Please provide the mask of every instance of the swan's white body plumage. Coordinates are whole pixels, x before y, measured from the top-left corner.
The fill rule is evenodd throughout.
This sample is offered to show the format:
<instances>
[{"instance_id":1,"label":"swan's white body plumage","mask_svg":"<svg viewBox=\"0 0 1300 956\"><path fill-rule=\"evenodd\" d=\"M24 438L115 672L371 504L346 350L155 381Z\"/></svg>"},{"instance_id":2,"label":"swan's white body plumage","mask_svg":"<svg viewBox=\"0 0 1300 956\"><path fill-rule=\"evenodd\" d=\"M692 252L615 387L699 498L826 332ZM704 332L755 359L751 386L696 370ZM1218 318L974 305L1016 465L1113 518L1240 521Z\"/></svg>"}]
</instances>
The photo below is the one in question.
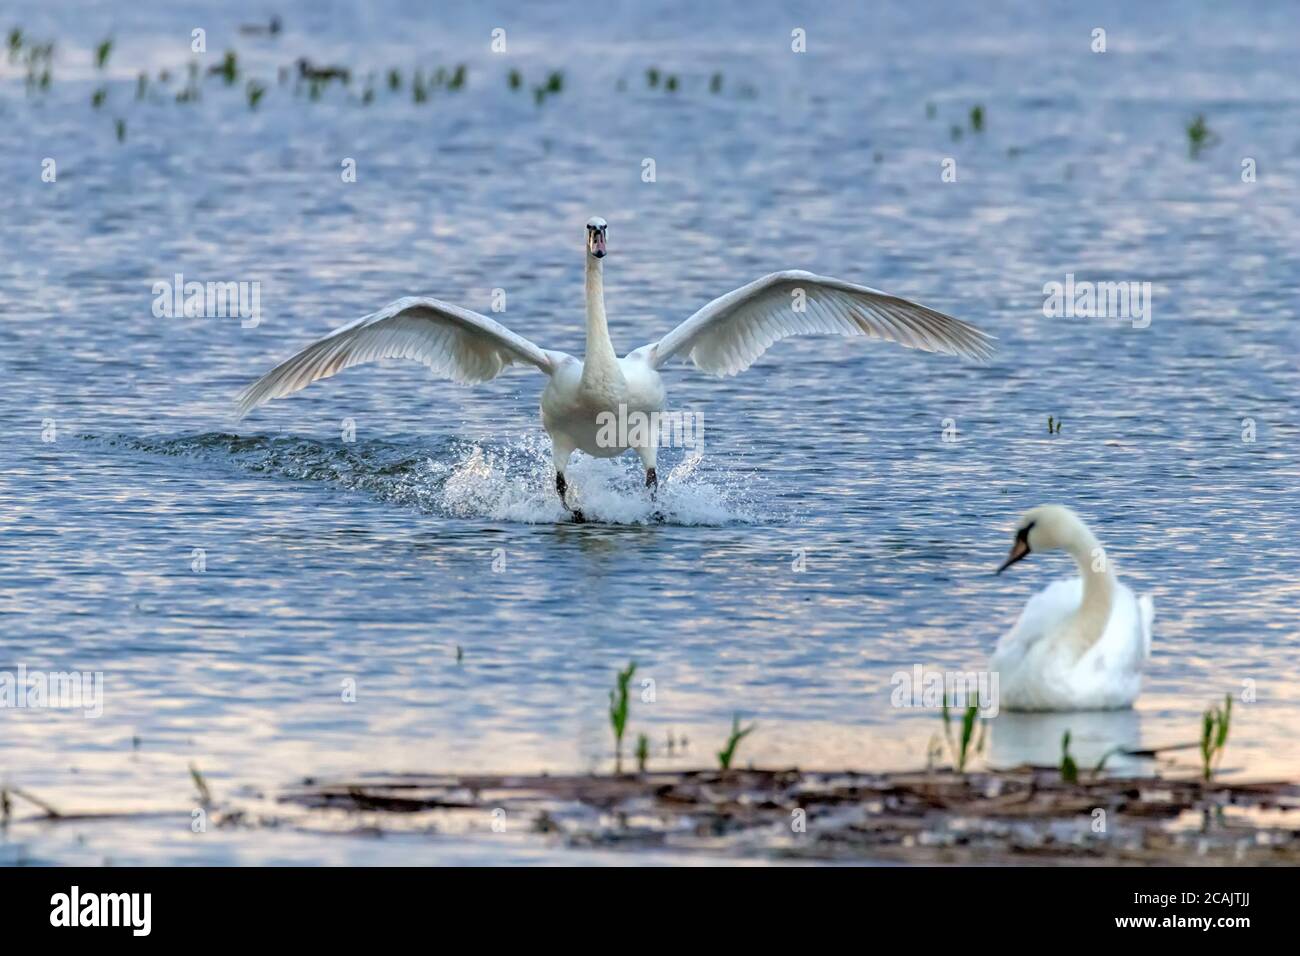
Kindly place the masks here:
<instances>
[{"instance_id":1,"label":"swan's white body plumage","mask_svg":"<svg viewBox=\"0 0 1300 956\"><path fill-rule=\"evenodd\" d=\"M775 272L712 301L664 337L618 359L609 337L603 293L604 220L593 219L588 225L586 355L582 358L541 348L487 316L429 297L405 297L340 329L300 351L244 390L237 400L240 418L265 401L283 397L351 366L386 358L403 358L421 362L440 376L467 385L492 379L512 364L532 365L550 378L540 400L543 424L552 439L555 465L560 476L575 449L597 457L612 457L634 447L649 470L655 467L657 429L626 429L612 437L636 440L638 445L611 443L611 429L602 430L601 415L663 412L667 396L658 369L675 356L688 357L700 369L718 375L733 375L747 368L776 341L796 334L833 333L883 339L921 350L985 359L992 353L991 339L973 326L913 302L874 289L802 271Z\"/></svg>"},{"instance_id":2,"label":"swan's white body plumage","mask_svg":"<svg viewBox=\"0 0 1300 956\"><path fill-rule=\"evenodd\" d=\"M1078 657L1069 641L1060 640L1069 629L1082 600L1083 583L1080 578L1056 581L1028 600L1015 626L1000 639L989 668L999 673L1000 705L1010 710L1037 711L1117 709L1131 706L1140 693L1143 668L1150 654L1154 606L1149 594L1138 598L1126 585L1116 582L1111 610L1101 637Z\"/></svg>"},{"instance_id":3,"label":"swan's white body plumage","mask_svg":"<svg viewBox=\"0 0 1300 956\"><path fill-rule=\"evenodd\" d=\"M1154 605L1149 594L1139 597L1116 577L1113 564L1093 535L1072 510L1048 504L1031 510L1022 518L1015 546L1003 570L1032 552L1064 550L1074 558L1082 576L1054 582L1028 600L1015 625L999 640L990 662L990 670L998 674L1000 707L1015 711L1105 710L1130 707L1140 694L1143 670L1151 652Z\"/></svg>"}]
</instances>

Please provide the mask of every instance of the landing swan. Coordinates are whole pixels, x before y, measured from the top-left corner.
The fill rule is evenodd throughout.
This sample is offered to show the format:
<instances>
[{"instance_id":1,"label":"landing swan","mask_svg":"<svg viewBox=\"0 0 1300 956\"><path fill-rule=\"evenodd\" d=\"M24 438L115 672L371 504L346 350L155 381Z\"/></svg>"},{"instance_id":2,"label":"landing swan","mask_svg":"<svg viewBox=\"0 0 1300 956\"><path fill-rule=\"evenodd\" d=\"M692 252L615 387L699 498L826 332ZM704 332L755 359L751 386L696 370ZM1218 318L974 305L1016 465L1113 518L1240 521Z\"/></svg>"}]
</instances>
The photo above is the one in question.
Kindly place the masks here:
<instances>
[{"instance_id":1,"label":"landing swan","mask_svg":"<svg viewBox=\"0 0 1300 956\"><path fill-rule=\"evenodd\" d=\"M997 574L1033 553L1063 549L1075 559L1082 577L1054 582L1029 600L1014 627L999 640L989 668L999 674L1000 706L1010 710L1031 711L1093 710L1130 707L1140 692L1142 669L1150 653L1154 607L1150 595L1139 597L1117 580L1113 564L1091 532L1072 509L1048 504L1027 511L1017 524L1013 548Z\"/></svg>"},{"instance_id":2,"label":"landing swan","mask_svg":"<svg viewBox=\"0 0 1300 956\"><path fill-rule=\"evenodd\" d=\"M407 297L341 328L292 356L243 391L237 399L239 418L264 402L290 394L353 365L390 357L418 360L439 375L465 385L491 380L516 361L532 365L550 378L541 397L542 422L552 441L557 493L567 509L565 469L575 449L597 457L613 457L633 447L646 467L646 487L655 490L658 428L603 428L612 415L645 422L665 408L665 390L658 369L675 355L688 356L698 368L723 377L748 368L774 341L800 333L832 333L885 339L913 348L985 360L992 352L991 338L975 327L912 302L870 288L801 271L775 272L712 301L663 338L617 358L608 330L603 293L603 262L607 249L607 222L596 216L586 226L586 351L584 359L539 347L486 316L430 297ZM570 507L575 521L583 520L581 511Z\"/></svg>"}]
</instances>

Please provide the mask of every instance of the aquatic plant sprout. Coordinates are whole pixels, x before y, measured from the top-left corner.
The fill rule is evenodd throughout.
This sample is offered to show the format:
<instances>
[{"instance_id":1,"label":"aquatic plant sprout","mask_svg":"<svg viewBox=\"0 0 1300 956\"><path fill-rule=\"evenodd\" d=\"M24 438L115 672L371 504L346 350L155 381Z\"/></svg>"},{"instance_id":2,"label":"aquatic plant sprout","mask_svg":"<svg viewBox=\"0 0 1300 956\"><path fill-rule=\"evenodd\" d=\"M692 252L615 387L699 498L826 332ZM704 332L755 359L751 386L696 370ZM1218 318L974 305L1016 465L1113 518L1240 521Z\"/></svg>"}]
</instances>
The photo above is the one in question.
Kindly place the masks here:
<instances>
[{"instance_id":1,"label":"aquatic plant sprout","mask_svg":"<svg viewBox=\"0 0 1300 956\"><path fill-rule=\"evenodd\" d=\"M1074 784L1078 783L1078 769L1077 764L1069 751L1071 735L1067 729L1063 735L1061 744L1062 752L1060 767L1061 777L1064 782Z\"/></svg>"},{"instance_id":2,"label":"aquatic plant sprout","mask_svg":"<svg viewBox=\"0 0 1300 956\"><path fill-rule=\"evenodd\" d=\"M1204 712L1202 720L1202 730L1200 746L1203 779L1209 781L1216 771L1224 750L1229 733L1232 703L1231 695L1225 695L1223 707L1214 706Z\"/></svg>"},{"instance_id":3,"label":"aquatic plant sprout","mask_svg":"<svg viewBox=\"0 0 1300 956\"><path fill-rule=\"evenodd\" d=\"M618 672L616 678L616 689L609 692L610 707L609 712L610 722L615 740L615 773L622 773L622 743L627 721L629 709L628 685L637 668L635 662L630 662L626 669Z\"/></svg>"},{"instance_id":4,"label":"aquatic plant sprout","mask_svg":"<svg viewBox=\"0 0 1300 956\"><path fill-rule=\"evenodd\" d=\"M739 721L739 714L735 714L730 734L724 749L718 752L720 767L723 771L729 770L737 747L742 740L756 729L757 725L752 723L748 727L741 729Z\"/></svg>"},{"instance_id":5,"label":"aquatic plant sprout","mask_svg":"<svg viewBox=\"0 0 1300 956\"><path fill-rule=\"evenodd\" d=\"M956 772L964 773L969 756L973 753L982 753L987 735L987 723L982 721L978 739L975 738L975 724L980 706L978 690L974 694L963 712L960 739L955 742L952 733L952 720L948 694L945 690L942 709L945 738L951 751ZM975 741L975 749L971 750L971 742Z\"/></svg>"}]
</instances>

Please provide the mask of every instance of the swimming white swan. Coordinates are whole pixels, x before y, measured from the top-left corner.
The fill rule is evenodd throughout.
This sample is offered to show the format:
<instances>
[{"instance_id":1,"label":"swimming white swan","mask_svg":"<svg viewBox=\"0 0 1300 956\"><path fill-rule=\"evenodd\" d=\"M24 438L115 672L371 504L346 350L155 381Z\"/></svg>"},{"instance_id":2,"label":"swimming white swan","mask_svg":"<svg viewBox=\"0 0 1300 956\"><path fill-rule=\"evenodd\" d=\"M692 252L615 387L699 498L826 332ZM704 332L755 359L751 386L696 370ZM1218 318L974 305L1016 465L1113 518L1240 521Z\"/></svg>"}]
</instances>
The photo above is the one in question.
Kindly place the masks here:
<instances>
[{"instance_id":1,"label":"swimming white swan","mask_svg":"<svg viewBox=\"0 0 1300 956\"><path fill-rule=\"evenodd\" d=\"M998 573L1032 553L1063 549L1075 559L1082 577L1054 582L1028 601L1015 626L1000 639L989 666L999 674L1000 706L1009 710L1044 711L1109 709L1130 707L1140 692L1142 669L1150 653L1154 604L1149 594L1139 598L1116 578L1112 562L1088 528L1071 509L1047 504L1026 512L1017 525L1014 545Z\"/></svg>"},{"instance_id":2,"label":"swimming white swan","mask_svg":"<svg viewBox=\"0 0 1300 956\"><path fill-rule=\"evenodd\" d=\"M663 338L618 359L608 332L603 291L603 259L606 254L607 223L597 216L587 222L586 293L586 350L584 359L541 348L484 315L428 297L405 297L332 333L281 363L239 394L239 418L266 401L288 395L351 366L384 358L406 358L421 362L440 376L468 385L492 379L514 361L531 364L550 378L541 398L542 423L552 440L557 492L567 508L565 468L575 449L597 457L613 457L633 447L642 460L651 494L656 487L657 417L665 406L665 390L658 369L675 355L689 356L698 368L724 377L745 370L777 340L801 333L832 333L885 339L913 348L983 359L992 353L991 338L967 323L874 289L800 271L775 272L712 301ZM609 428L614 421L627 421L627 428ZM575 520L583 520L581 510L571 509Z\"/></svg>"}]
</instances>

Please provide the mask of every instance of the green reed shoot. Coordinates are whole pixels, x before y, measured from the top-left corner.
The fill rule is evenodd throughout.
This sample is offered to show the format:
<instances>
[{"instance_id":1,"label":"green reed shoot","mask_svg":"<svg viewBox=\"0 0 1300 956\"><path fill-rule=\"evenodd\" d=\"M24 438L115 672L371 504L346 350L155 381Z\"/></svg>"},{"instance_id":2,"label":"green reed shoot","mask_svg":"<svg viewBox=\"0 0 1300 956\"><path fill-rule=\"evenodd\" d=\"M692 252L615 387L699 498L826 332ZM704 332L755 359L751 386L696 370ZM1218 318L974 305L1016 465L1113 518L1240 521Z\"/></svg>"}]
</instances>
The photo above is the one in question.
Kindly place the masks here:
<instances>
[{"instance_id":1,"label":"green reed shoot","mask_svg":"<svg viewBox=\"0 0 1300 956\"><path fill-rule=\"evenodd\" d=\"M1203 779L1208 782L1217 768L1227 741L1230 725L1232 700L1230 695L1225 695L1223 707L1215 706L1205 711L1202 720L1202 732L1200 746L1203 768Z\"/></svg>"},{"instance_id":2,"label":"green reed shoot","mask_svg":"<svg viewBox=\"0 0 1300 956\"><path fill-rule=\"evenodd\" d=\"M646 734L639 734L635 753L639 773L645 773L649 754L649 740Z\"/></svg>"},{"instance_id":3,"label":"green reed shoot","mask_svg":"<svg viewBox=\"0 0 1300 956\"><path fill-rule=\"evenodd\" d=\"M227 50L220 65L215 72L223 78L226 85L233 85L237 78L238 74L237 55L233 50Z\"/></svg>"},{"instance_id":4,"label":"green reed shoot","mask_svg":"<svg viewBox=\"0 0 1300 956\"><path fill-rule=\"evenodd\" d=\"M975 105L970 112L970 125L974 131L979 132L983 130L984 124L984 108L980 105Z\"/></svg>"},{"instance_id":5,"label":"green reed shoot","mask_svg":"<svg viewBox=\"0 0 1300 956\"><path fill-rule=\"evenodd\" d=\"M962 715L960 738L955 741L952 732L952 719L948 695L945 690L942 709L945 738L952 753L953 765L958 773L964 773L967 761L972 753L982 752L988 725L982 723L977 741L975 735L975 726L978 714L979 704L978 691L973 695ZM975 741L975 748L970 746Z\"/></svg>"},{"instance_id":6,"label":"green reed shoot","mask_svg":"<svg viewBox=\"0 0 1300 956\"><path fill-rule=\"evenodd\" d=\"M265 86L254 80L250 80L246 87L246 93L250 109L255 110L259 102L266 92Z\"/></svg>"},{"instance_id":7,"label":"green reed shoot","mask_svg":"<svg viewBox=\"0 0 1300 956\"><path fill-rule=\"evenodd\" d=\"M1205 148L1213 144L1218 139L1209 128L1203 114L1198 114L1185 126L1189 144L1189 155L1194 158Z\"/></svg>"},{"instance_id":8,"label":"green reed shoot","mask_svg":"<svg viewBox=\"0 0 1300 956\"><path fill-rule=\"evenodd\" d=\"M615 773L622 773L622 744L627 722L629 707L628 685L637 668L635 662L630 662L627 668L616 673L616 689L609 692L609 718L615 740L616 760Z\"/></svg>"},{"instance_id":9,"label":"green reed shoot","mask_svg":"<svg viewBox=\"0 0 1300 956\"><path fill-rule=\"evenodd\" d=\"M106 65L112 50L113 43L112 39L106 39L96 46L95 53L95 65L97 69L103 69Z\"/></svg>"},{"instance_id":10,"label":"green reed shoot","mask_svg":"<svg viewBox=\"0 0 1300 956\"><path fill-rule=\"evenodd\" d=\"M1069 751L1071 735L1068 730L1063 734L1062 743L1062 754L1060 766L1061 777L1064 782L1072 784L1078 783L1078 766Z\"/></svg>"},{"instance_id":11,"label":"green reed shoot","mask_svg":"<svg viewBox=\"0 0 1300 956\"><path fill-rule=\"evenodd\" d=\"M729 770L737 747L742 740L756 729L757 724L751 724L747 727L742 729L739 722L739 714L734 714L732 728L726 744L723 750L719 751L717 755L720 763L721 770L725 771Z\"/></svg>"},{"instance_id":12,"label":"green reed shoot","mask_svg":"<svg viewBox=\"0 0 1300 956\"><path fill-rule=\"evenodd\" d=\"M207 807L211 802L211 793L207 783L203 775L192 762L189 766L190 774L199 796L201 804Z\"/></svg>"}]
</instances>

